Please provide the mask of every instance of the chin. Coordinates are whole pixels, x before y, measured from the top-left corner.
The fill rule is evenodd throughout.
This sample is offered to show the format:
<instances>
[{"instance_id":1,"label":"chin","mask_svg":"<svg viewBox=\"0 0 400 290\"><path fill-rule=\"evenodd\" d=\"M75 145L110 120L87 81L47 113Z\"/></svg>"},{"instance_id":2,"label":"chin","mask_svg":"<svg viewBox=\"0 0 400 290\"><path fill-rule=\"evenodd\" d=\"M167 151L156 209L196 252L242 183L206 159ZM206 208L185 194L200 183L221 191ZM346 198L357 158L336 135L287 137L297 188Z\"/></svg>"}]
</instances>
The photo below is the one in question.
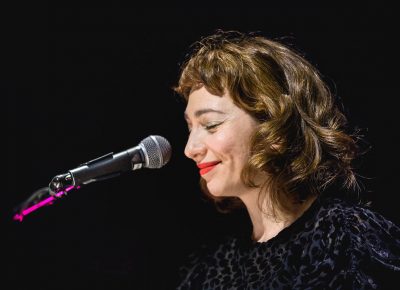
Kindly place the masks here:
<instances>
[{"instance_id":1,"label":"chin","mask_svg":"<svg viewBox=\"0 0 400 290\"><path fill-rule=\"evenodd\" d=\"M227 190L222 188L214 187L211 185L209 186L207 186L207 191L205 192L214 197L234 197L237 195L232 194L232 191L227 191Z\"/></svg>"},{"instance_id":2,"label":"chin","mask_svg":"<svg viewBox=\"0 0 400 290\"><path fill-rule=\"evenodd\" d=\"M222 189L215 186L213 186L212 182L207 183L202 177L200 181L201 190L207 195L217 197L225 197L228 195L225 195Z\"/></svg>"},{"instance_id":3,"label":"chin","mask_svg":"<svg viewBox=\"0 0 400 290\"><path fill-rule=\"evenodd\" d=\"M206 186L206 193L207 193L212 196L217 197L222 197L224 196L222 192L221 191L211 187Z\"/></svg>"}]
</instances>

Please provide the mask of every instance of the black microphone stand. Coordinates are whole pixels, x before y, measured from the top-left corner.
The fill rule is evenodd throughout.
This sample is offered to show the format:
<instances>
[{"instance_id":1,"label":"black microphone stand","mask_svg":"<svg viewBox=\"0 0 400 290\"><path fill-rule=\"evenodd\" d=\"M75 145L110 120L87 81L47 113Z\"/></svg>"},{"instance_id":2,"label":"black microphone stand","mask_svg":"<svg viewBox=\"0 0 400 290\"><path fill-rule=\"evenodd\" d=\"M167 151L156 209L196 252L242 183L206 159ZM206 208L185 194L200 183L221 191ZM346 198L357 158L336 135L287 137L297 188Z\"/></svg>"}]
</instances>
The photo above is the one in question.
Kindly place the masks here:
<instances>
[{"instance_id":1,"label":"black microphone stand","mask_svg":"<svg viewBox=\"0 0 400 290\"><path fill-rule=\"evenodd\" d=\"M15 208L15 214L13 218L15 220L22 222L23 218L30 213L44 206L53 204L54 201L66 195L70 191L74 189L79 189L81 186L74 186L74 181L72 176L69 172L65 174L57 175L50 182L48 187L44 187L37 190L25 201Z\"/></svg>"}]
</instances>

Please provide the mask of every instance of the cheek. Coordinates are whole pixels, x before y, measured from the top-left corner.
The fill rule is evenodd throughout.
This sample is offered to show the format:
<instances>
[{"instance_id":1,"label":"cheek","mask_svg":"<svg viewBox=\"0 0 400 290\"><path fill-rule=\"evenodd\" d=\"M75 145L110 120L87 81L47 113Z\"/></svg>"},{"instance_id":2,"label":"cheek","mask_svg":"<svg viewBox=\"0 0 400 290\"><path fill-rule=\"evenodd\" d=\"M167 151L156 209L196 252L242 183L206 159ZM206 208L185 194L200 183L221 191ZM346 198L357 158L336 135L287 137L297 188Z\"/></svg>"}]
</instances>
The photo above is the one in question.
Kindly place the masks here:
<instances>
[{"instance_id":1,"label":"cheek","mask_svg":"<svg viewBox=\"0 0 400 290\"><path fill-rule=\"evenodd\" d=\"M231 160L241 160L247 158L248 147L241 138L236 135L232 134L220 134L215 140L213 144L213 151L220 155L223 158Z\"/></svg>"}]
</instances>

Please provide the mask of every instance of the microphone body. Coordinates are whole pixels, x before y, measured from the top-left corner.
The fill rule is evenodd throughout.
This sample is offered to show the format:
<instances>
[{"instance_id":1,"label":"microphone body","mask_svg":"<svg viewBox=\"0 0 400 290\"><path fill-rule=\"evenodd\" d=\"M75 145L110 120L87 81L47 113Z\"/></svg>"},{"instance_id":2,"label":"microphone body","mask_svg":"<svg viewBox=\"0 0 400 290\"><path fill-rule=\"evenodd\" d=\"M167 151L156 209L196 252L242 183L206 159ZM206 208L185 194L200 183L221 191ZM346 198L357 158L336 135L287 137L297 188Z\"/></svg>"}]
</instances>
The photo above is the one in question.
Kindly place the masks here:
<instances>
[{"instance_id":1,"label":"microphone body","mask_svg":"<svg viewBox=\"0 0 400 290\"><path fill-rule=\"evenodd\" d=\"M76 168L69 170L69 172L72 176L74 186L82 185L116 176L126 171L140 169L143 165L144 155L139 146L137 146L116 154L110 153L85 163Z\"/></svg>"},{"instance_id":2,"label":"microphone body","mask_svg":"<svg viewBox=\"0 0 400 290\"><path fill-rule=\"evenodd\" d=\"M171 147L168 141L163 137L155 135L151 135L141 141L139 145L116 154L112 152L88 162L82 164L76 168L69 170L67 173L55 176L49 184L49 192L53 196L71 186L76 187L93 182L110 178L117 176L127 171L143 168L159 168L163 166L169 161L171 154Z\"/></svg>"}]
</instances>

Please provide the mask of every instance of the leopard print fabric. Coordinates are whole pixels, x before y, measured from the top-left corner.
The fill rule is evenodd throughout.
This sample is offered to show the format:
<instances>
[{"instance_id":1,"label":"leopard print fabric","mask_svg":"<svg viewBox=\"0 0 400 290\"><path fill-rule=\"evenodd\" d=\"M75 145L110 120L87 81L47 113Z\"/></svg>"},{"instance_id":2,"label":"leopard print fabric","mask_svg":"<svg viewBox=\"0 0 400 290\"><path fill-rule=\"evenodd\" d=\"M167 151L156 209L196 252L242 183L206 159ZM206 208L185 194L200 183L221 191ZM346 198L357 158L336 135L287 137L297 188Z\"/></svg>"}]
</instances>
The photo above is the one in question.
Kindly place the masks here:
<instances>
[{"instance_id":1,"label":"leopard print fabric","mask_svg":"<svg viewBox=\"0 0 400 290\"><path fill-rule=\"evenodd\" d=\"M238 238L230 238L213 249L203 247L190 256L187 263L180 269L181 279L178 289L291 289L400 289L399 282L393 279L400 279L400 229L395 224L368 208L351 204L339 199L328 199L324 200L316 200L310 208L297 220L274 237L266 242L258 243L252 242L248 239Z\"/></svg>"}]
</instances>

